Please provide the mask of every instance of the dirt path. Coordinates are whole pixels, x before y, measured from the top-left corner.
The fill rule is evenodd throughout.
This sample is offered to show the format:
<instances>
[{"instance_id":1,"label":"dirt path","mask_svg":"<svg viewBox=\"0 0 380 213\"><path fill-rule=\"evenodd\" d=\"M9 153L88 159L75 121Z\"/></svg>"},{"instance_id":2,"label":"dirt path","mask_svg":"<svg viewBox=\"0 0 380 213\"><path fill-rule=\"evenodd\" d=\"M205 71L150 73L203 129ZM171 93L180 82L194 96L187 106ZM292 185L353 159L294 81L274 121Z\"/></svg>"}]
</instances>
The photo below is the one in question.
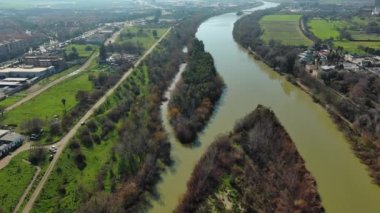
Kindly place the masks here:
<instances>
[{"instance_id":1,"label":"dirt path","mask_svg":"<svg viewBox=\"0 0 380 213\"><path fill-rule=\"evenodd\" d=\"M93 54L86 62L86 63L82 65L79 69L58 79L53 81L46 85L40 88L39 90L35 91L32 92L25 97L19 101L12 105L7 107L5 110L5 112L7 112L29 101L47 90L52 87L60 83L74 75L75 75L87 69L91 64L98 56L98 54Z\"/></svg>"},{"instance_id":2,"label":"dirt path","mask_svg":"<svg viewBox=\"0 0 380 213\"><path fill-rule=\"evenodd\" d=\"M38 166L36 166L37 171L36 172L34 176L24 193L20 199L13 212L14 213L18 212L19 209L23 203L26 197L32 188L34 183L36 180L41 171L41 168ZM30 164L30 162L26 161L24 162Z\"/></svg>"},{"instance_id":3,"label":"dirt path","mask_svg":"<svg viewBox=\"0 0 380 213\"><path fill-rule=\"evenodd\" d=\"M133 67L127 71L114 87L113 87L94 105L91 108L78 122L61 140L58 144L60 145L57 152L55 156L48 167L44 175L31 196L30 200L28 202L22 212L25 213L30 212L34 204L43 188L54 168L57 163L60 156L71 139L81 127L81 123L84 122L91 117L94 113L114 92L133 72ZM155 48L168 34L172 30L169 28L167 32L135 63L135 67L139 66L141 63Z\"/></svg>"}]
</instances>

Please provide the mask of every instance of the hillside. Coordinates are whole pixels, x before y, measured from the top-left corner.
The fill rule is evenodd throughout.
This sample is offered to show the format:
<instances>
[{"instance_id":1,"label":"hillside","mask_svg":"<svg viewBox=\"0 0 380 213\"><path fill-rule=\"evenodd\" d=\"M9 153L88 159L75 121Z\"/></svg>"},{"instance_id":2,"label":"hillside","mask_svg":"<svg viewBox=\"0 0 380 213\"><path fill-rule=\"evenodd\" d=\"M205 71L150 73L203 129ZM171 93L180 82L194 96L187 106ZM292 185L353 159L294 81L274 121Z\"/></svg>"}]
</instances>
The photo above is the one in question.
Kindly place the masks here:
<instances>
[{"instance_id":1,"label":"hillside","mask_svg":"<svg viewBox=\"0 0 380 213\"><path fill-rule=\"evenodd\" d=\"M177 208L176 212L202 212L207 209L217 212L324 212L314 179L305 167L303 160L289 136L277 119L272 111L262 106L258 106L256 110L237 123L233 131L227 135L219 137L200 160L197 165L188 184L188 189L181 203Z\"/></svg>"}]
</instances>

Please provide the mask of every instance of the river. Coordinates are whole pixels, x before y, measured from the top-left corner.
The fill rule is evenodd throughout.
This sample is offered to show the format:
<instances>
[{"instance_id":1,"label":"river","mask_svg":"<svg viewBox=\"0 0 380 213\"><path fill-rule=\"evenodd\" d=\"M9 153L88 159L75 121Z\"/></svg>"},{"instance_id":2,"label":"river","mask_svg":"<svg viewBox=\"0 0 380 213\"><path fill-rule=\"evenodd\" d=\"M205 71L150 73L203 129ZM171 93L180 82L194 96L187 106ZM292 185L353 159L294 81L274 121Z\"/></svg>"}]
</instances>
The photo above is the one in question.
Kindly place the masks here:
<instances>
[{"instance_id":1,"label":"river","mask_svg":"<svg viewBox=\"0 0 380 213\"><path fill-rule=\"evenodd\" d=\"M233 12L208 19L199 27L196 37L204 42L206 50L211 53L214 58L216 67L218 71L224 79L227 87L217 110L209 125L200 136L198 141L193 147L183 146L175 139L173 131L167 119L167 102L162 105L162 114L165 128L168 132L172 147L172 156L175 164L162 174L162 179L157 186L158 198L152 201L152 208L148 211L160 213L170 212L175 208L186 189L186 185L196 164L208 147L219 134L227 132L231 130L236 120L241 118L256 108L258 103L271 108L275 113L295 143L300 153L305 160L308 169L317 180L318 188L324 206L328 212L338 213L361 212L369 213L374 212L380 212L380 188L372 183L365 166L355 156L350 148L349 144L333 122L326 111L312 100L306 93L288 82L285 78L281 76L262 63L254 59L234 41L232 36L233 24L239 17ZM262 9L277 6L273 3L265 3L264 5L252 10Z\"/></svg>"}]
</instances>

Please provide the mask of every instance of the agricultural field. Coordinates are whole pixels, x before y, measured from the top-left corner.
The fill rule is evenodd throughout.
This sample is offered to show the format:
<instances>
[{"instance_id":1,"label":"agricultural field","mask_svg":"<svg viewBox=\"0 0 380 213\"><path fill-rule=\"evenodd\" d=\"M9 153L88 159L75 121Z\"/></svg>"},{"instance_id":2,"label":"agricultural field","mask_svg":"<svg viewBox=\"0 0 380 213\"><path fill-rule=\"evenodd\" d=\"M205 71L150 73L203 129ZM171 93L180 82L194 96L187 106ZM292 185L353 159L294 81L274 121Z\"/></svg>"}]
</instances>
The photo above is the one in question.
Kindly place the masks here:
<instances>
[{"instance_id":1,"label":"agricultural field","mask_svg":"<svg viewBox=\"0 0 380 213\"><path fill-rule=\"evenodd\" d=\"M333 39L333 45L343 47L347 51L353 54L366 54L364 51L359 49L360 46L365 47L370 47L376 49L380 48L380 35L375 33L367 33L366 30L369 22L377 22L379 21L372 17L361 17L355 16L350 19L344 20L336 20L316 18L309 20L308 23L309 30L317 37L323 40L328 39ZM350 35L352 39L350 40L340 38L340 31L345 28Z\"/></svg>"},{"instance_id":2,"label":"agricultural field","mask_svg":"<svg viewBox=\"0 0 380 213\"><path fill-rule=\"evenodd\" d=\"M366 54L364 51L359 48L360 46L365 47L370 47L376 49L380 49L380 42L362 42L356 41L358 42L346 41L335 41L334 44L337 48L339 46L345 48L343 49L349 52L349 53L361 55Z\"/></svg>"},{"instance_id":3,"label":"agricultural field","mask_svg":"<svg viewBox=\"0 0 380 213\"><path fill-rule=\"evenodd\" d=\"M308 26L311 32L317 37L324 40L329 39L338 40L340 35L339 30L347 26L347 23L343 21L332 20L328 19L313 19L308 22Z\"/></svg>"},{"instance_id":4,"label":"agricultural field","mask_svg":"<svg viewBox=\"0 0 380 213\"><path fill-rule=\"evenodd\" d=\"M307 46L312 45L312 41L309 40L302 32L299 27L299 21L302 15L268 15L263 17L260 21L261 26L264 31L262 38L265 42L269 42L270 40L274 40L281 41L282 44L295 46Z\"/></svg>"},{"instance_id":5,"label":"agricultural field","mask_svg":"<svg viewBox=\"0 0 380 213\"><path fill-rule=\"evenodd\" d=\"M0 170L0 209L6 212L12 212L14 207L16 206L20 198L30 183L36 171L35 167L31 165L24 161L28 159L29 152L23 152L18 155L14 158L11 161L6 167Z\"/></svg>"},{"instance_id":6,"label":"agricultural field","mask_svg":"<svg viewBox=\"0 0 380 213\"><path fill-rule=\"evenodd\" d=\"M339 31L346 28L351 35L353 40L380 40L380 35L373 33L373 34L365 32L365 29L370 21L377 21L373 19L356 16L349 20L336 20L316 18L309 21L308 26L310 30L313 34L319 38L324 39L328 39L339 40L339 35L340 35Z\"/></svg>"},{"instance_id":7,"label":"agricultural field","mask_svg":"<svg viewBox=\"0 0 380 213\"><path fill-rule=\"evenodd\" d=\"M118 44L128 43L137 44L141 44L144 48L145 50L152 46L168 29L168 28L146 27L141 26L137 27L126 27L124 31L121 33L119 39L115 42Z\"/></svg>"}]
</instances>

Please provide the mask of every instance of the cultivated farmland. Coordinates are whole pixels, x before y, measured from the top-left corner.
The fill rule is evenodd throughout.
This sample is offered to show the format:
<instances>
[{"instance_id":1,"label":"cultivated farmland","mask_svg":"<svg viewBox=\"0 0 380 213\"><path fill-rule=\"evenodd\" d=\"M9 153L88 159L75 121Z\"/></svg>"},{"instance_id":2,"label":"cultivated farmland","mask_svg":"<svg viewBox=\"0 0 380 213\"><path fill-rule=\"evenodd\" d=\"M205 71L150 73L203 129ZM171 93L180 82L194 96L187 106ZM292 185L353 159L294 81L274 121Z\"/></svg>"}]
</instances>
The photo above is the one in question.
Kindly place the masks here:
<instances>
[{"instance_id":1,"label":"cultivated farmland","mask_svg":"<svg viewBox=\"0 0 380 213\"><path fill-rule=\"evenodd\" d=\"M308 22L308 26L313 34L317 37L321 39L329 39L338 40L339 35L339 29L343 28L347 26L347 23L343 21L324 19L313 19Z\"/></svg>"},{"instance_id":2,"label":"cultivated farmland","mask_svg":"<svg viewBox=\"0 0 380 213\"><path fill-rule=\"evenodd\" d=\"M355 16L351 18L343 20L344 19L338 20L316 18L309 20L307 24L310 31L317 37L323 40L331 39L336 47L343 47L347 51L353 54L367 54L359 47L369 47L375 49L380 49L380 35L373 33L368 33L368 23L372 22L376 22L376 20L372 18ZM343 29L348 32L351 37L349 41L345 38L341 38L340 33Z\"/></svg>"},{"instance_id":3,"label":"cultivated farmland","mask_svg":"<svg viewBox=\"0 0 380 213\"><path fill-rule=\"evenodd\" d=\"M307 46L312 45L312 41L305 37L299 27L299 21L302 15L267 15L262 18L260 22L261 26L264 31L262 38L266 43L273 39L282 42L282 44L296 46Z\"/></svg>"}]
</instances>

